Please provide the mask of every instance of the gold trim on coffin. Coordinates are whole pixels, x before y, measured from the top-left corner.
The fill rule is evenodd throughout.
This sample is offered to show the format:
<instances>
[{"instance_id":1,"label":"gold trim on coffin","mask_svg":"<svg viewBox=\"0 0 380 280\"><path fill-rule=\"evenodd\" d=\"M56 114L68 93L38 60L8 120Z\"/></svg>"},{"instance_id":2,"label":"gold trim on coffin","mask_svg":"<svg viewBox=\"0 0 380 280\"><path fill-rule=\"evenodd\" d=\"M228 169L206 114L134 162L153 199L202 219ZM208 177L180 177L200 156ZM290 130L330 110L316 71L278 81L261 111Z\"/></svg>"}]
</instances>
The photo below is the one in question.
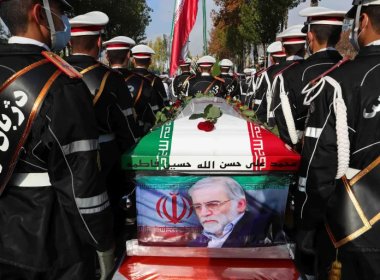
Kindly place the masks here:
<instances>
[{"instance_id":1,"label":"gold trim on coffin","mask_svg":"<svg viewBox=\"0 0 380 280\"><path fill-rule=\"evenodd\" d=\"M361 171L349 181L347 179L345 175L341 178L344 184L346 190L354 206L364 225L364 226L360 228L351 234L342 239L338 241L335 239L328 224L325 224L326 229L329 236L334 245L335 248L338 248L351 241L355 239L370 229L374 224L380 220L380 212L372 218L373 219L368 220L355 196L352 192L351 188L355 184L367 174L380 163L380 155L378 158L365 168Z\"/></svg>"}]
</instances>

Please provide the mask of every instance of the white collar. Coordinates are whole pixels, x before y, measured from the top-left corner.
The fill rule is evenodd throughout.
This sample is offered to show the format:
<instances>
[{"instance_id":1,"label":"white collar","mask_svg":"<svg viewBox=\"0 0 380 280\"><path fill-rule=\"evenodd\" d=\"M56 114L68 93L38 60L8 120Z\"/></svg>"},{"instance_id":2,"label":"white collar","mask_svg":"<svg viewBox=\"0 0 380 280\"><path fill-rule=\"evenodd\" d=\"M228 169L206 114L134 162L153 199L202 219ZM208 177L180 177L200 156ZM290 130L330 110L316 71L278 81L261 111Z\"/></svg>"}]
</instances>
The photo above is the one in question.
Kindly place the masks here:
<instances>
[{"instance_id":1,"label":"white collar","mask_svg":"<svg viewBox=\"0 0 380 280\"><path fill-rule=\"evenodd\" d=\"M203 72L202 71L201 76L210 76L210 74L208 73Z\"/></svg>"},{"instance_id":2,"label":"white collar","mask_svg":"<svg viewBox=\"0 0 380 280\"><path fill-rule=\"evenodd\" d=\"M317 51L315 53L326 51L338 51L333 47L326 47L328 48L324 48Z\"/></svg>"},{"instance_id":3,"label":"white collar","mask_svg":"<svg viewBox=\"0 0 380 280\"><path fill-rule=\"evenodd\" d=\"M380 40L376 40L372 42L371 43L366 45L367 46L376 46L380 45Z\"/></svg>"},{"instance_id":4,"label":"white collar","mask_svg":"<svg viewBox=\"0 0 380 280\"><path fill-rule=\"evenodd\" d=\"M124 67L121 65L114 65L116 66L112 66L111 68L116 69L124 69L128 67Z\"/></svg>"},{"instance_id":5,"label":"white collar","mask_svg":"<svg viewBox=\"0 0 380 280\"><path fill-rule=\"evenodd\" d=\"M34 39L29 38L20 36L13 36L9 38L8 43L11 44L29 44L34 45L45 48L48 51L50 51L50 48L45 44L41 42Z\"/></svg>"},{"instance_id":6,"label":"white collar","mask_svg":"<svg viewBox=\"0 0 380 280\"><path fill-rule=\"evenodd\" d=\"M91 55L83 53L74 53L71 55L76 56L80 56L78 55L83 56L88 56L93 57Z\"/></svg>"},{"instance_id":7,"label":"white collar","mask_svg":"<svg viewBox=\"0 0 380 280\"><path fill-rule=\"evenodd\" d=\"M297 55L293 55L286 58L287 62L288 61L303 60L304 58Z\"/></svg>"}]
</instances>

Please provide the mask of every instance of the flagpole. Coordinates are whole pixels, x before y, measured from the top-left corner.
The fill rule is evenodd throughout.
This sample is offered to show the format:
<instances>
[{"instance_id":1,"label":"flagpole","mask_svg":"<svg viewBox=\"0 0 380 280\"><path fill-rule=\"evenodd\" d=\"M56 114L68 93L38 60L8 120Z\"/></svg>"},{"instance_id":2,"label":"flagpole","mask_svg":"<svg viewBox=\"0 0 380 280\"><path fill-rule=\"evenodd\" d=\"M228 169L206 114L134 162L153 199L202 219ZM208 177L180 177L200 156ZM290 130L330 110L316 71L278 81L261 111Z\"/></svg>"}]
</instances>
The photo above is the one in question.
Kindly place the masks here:
<instances>
[{"instance_id":1,"label":"flagpole","mask_svg":"<svg viewBox=\"0 0 380 280\"><path fill-rule=\"evenodd\" d=\"M178 0L174 0L173 16L172 21L171 31L170 38L169 48L169 52L168 61L170 66L171 61L169 60L171 60L172 44L173 40L174 26L175 19L176 15L176 11L177 3Z\"/></svg>"},{"instance_id":2,"label":"flagpole","mask_svg":"<svg viewBox=\"0 0 380 280\"><path fill-rule=\"evenodd\" d=\"M207 53L207 29L206 12L206 4L205 0L202 0L203 12L203 52L205 56Z\"/></svg>"}]
</instances>

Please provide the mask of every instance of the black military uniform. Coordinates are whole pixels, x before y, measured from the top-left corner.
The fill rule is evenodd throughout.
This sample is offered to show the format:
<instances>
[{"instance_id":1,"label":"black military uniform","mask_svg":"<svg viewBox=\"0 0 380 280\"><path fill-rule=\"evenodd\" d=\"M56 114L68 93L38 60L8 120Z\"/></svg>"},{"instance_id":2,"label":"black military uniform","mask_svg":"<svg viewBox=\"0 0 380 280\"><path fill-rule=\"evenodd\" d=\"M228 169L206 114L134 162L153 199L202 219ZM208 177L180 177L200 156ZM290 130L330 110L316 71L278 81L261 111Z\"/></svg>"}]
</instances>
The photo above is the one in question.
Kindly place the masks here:
<instances>
[{"instance_id":1,"label":"black military uniform","mask_svg":"<svg viewBox=\"0 0 380 280\"><path fill-rule=\"evenodd\" d=\"M154 126L156 119L155 114L160 110L159 99L155 91L151 85L149 80L140 75L128 70L124 68L117 69L121 72L128 87L131 93L133 100L133 105L137 115L136 118L139 126L140 132L140 137L143 137Z\"/></svg>"},{"instance_id":2,"label":"black military uniform","mask_svg":"<svg viewBox=\"0 0 380 280\"><path fill-rule=\"evenodd\" d=\"M303 58L299 56L290 56L282 66L280 71L278 71L274 74L272 86L271 96L267 98L268 106L267 104L268 114L268 125L272 127L276 126L286 126L285 123L278 124L275 117L277 113L282 115L281 103L280 92L280 88L284 83L282 74L287 71L292 71L296 65L303 61ZM281 117L278 118L281 120Z\"/></svg>"},{"instance_id":3,"label":"black military uniform","mask_svg":"<svg viewBox=\"0 0 380 280\"><path fill-rule=\"evenodd\" d=\"M157 95L157 99L160 109L169 104L169 99L162 81L161 81L160 77L159 77L151 72L144 68L138 68L133 68L133 72L143 77L148 80L150 84L154 89Z\"/></svg>"},{"instance_id":4,"label":"black military uniform","mask_svg":"<svg viewBox=\"0 0 380 280\"><path fill-rule=\"evenodd\" d=\"M257 73L256 78L256 88L255 92L250 100L249 104L255 112L259 120L264 123L268 121L267 102L267 98L270 93L271 95L271 89L273 81L275 75L279 72L285 67L286 67L286 63L277 63L279 64L274 64L269 67L263 71Z\"/></svg>"},{"instance_id":5,"label":"black military uniform","mask_svg":"<svg viewBox=\"0 0 380 280\"><path fill-rule=\"evenodd\" d=\"M248 75L250 76L245 75L245 79L241 82L241 88L240 93L241 91L240 99L243 103L249 105L249 101L253 98L253 96L255 89L255 80L254 76ZM251 69L245 69L245 73L247 74L252 72L248 72L246 71Z\"/></svg>"},{"instance_id":6,"label":"black military uniform","mask_svg":"<svg viewBox=\"0 0 380 280\"><path fill-rule=\"evenodd\" d=\"M225 81L225 87L228 95L233 98L234 97L240 98L241 95L239 83L238 79L234 76L231 75L227 73L221 73L218 77Z\"/></svg>"},{"instance_id":7,"label":"black military uniform","mask_svg":"<svg viewBox=\"0 0 380 280\"><path fill-rule=\"evenodd\" d=\"M329 203L337 199L335 179L338 171L340 177L345 173L338 170L337 149L336 113L333 108L336 95L336 90L340 91L339 84L347 109L347 125L345 133L349 133L349 165L351 170L361 170L366 167L380 155L380 133L378 128L380 124L379 101L379 94L378 89L380 85L379 77L380 71L380 45L374 45L362 48L354 61L346 63L330 74L331 78L338 83L333 86L327 81L319 96L310 104L310 112L306 126L299 182L299 189L306 192L308 197L304 204L302 215L302 228L308 230L313 229L325 220L326 208L334 206ZM378 240L380 233L380 224L376 223L369 231L339 249L340 255L344 254L345 258L349 258L345 253L351 252L352 258L363 252L362 262L368 261L378 267L380 248ZM345 269L351 270L343 265L343 274L342 279L375 279L355 274L351 275L345 275ZM335 256L330 256L329 262ZM345 154L348 150L344 150Z\"/></svg>"},{"instance_id":8,"label":"black military uniform","mask_svg":"<svg viewBox=\"0 0 380 280\"><path fill-rule=\"evenodd\" d=\"M221 78L215 77L211 75L204 75L200 74L198 75L194 75L189 78L188 82L184 85L186 89L186 96L190 96L193 97L200 93L201 94L207 94L211 93L218 97L225 97L227 93L227 91L225 87L224 82Z\"/></svg>"},{"instance_id":9,"label":"black military uniform","mask_svg":"<svg viewBox=\"0 0 380 280\"><path fill-rule=\"evenodd\" d=\"M172 82L172 94L179 99L181 99L181 97L185 95L184 89L184 85L192 75L190 71L185 71L187 72L182 72L181 74L176 76Z\"/></svg>"},{"instance_id":10,"label":"black military uniform","mask_svg":"<svg viewBox=\"0 0 380 280\"><path fill-rule=\"evenodd\" d=\"M107 169L112 167L115 161L120 157L121 153L125 151L136 143L138 136L134 133L137 128L133 126L136 122L133 119L132 100L129 91L124 82L122 75L116 71L100 63L90 56L84 55L73 55L67 58L67 61L83 74L83 79L90 90L92 94L95 112L97 118L100 137L99 142L101 146L102 172L107 173Z\"/></svg>"},{"instance_id":11,"label":"black military uniform","mask_svg":"<svg viewBox=\"0 0 380 280\"><path fill-rule=\"evenodd\" d=\"M303 104L304 99L304 95L302 94L302 90L306 84L330 68L343 58L334 48L328 48L312 55L306 60L296 65L289 70L282 73L284 91L288 97L295 128L297 132L298 141L302 137L305 125L305 121L308 113L308 106ZM279 107L275 112L276 123L278 126L281 139L290 145L294 145L297 144L292 142L282 108ZM280 84L279 83L275 90L274 95L276 99L274 103L278 102L282 105L280 94Z\"/></svg>"},{"instance_id":12,"label":"black military uniform","mask_svg":"<svg viewBox=\"0 0 380 280\"><path fill-rule=\"evenodd\" d=\"M71 79L61 72L51 85L32 125L30 133L19 154L19 158L13 174L0 200L0 279L16 279L17 275L23 279L45 279L44 272L48 273L50 279L61 279L64 270L71 269L70 279L94 279L94 248L104 252L112 247L112 216L105 186L98 181L98 131L88 89L80 79ZM0 85L15 73L34 63L45 59L41 54L44 48L26 43L19 40L13 44L0 46ZM15 87L27 92L43 85L42 79L59 69L51 63L43 65L43 74L36 75L30 84L14 81ZM10 107L3 107L2 114L8 114ZM9 270L14 266L18 266L17 270ZM21 99L17 99L16 104L20 104ZM14 106L11 101L8 106Z\"/></svg>"}]
</instances>

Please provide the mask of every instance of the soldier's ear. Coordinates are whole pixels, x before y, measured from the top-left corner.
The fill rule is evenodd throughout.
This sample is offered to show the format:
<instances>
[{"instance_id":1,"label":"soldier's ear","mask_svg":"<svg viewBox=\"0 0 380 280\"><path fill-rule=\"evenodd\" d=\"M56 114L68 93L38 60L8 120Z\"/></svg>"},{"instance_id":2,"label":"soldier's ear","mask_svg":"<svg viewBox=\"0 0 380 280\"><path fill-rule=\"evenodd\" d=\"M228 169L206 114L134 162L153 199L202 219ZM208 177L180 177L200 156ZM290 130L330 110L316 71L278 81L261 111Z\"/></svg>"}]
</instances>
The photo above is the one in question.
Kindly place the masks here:
<instances>
[{"instance_id":1,"label":"soldier's ear","mask_svg":"<svg viewBox=\"0 0 380 280\"><path fill-rule=\"evenodd\" d=\"M40 4L34 4L32 10L32 17L35 22L40 25L47 26L48 26L46 15L46 13L42 5Z\"/></svg>"},{"instance_id":2,"label":"soldier's ear","mask_svg":"<svg viewBox=\"0 0 380 280\"><path fill-rule=\"evenodd\" d=\"M314 40L314 36L313 32L309 31L308 33L307 31L307 38L309 42L312 42Z\"/></svg>"}]
</instances>

